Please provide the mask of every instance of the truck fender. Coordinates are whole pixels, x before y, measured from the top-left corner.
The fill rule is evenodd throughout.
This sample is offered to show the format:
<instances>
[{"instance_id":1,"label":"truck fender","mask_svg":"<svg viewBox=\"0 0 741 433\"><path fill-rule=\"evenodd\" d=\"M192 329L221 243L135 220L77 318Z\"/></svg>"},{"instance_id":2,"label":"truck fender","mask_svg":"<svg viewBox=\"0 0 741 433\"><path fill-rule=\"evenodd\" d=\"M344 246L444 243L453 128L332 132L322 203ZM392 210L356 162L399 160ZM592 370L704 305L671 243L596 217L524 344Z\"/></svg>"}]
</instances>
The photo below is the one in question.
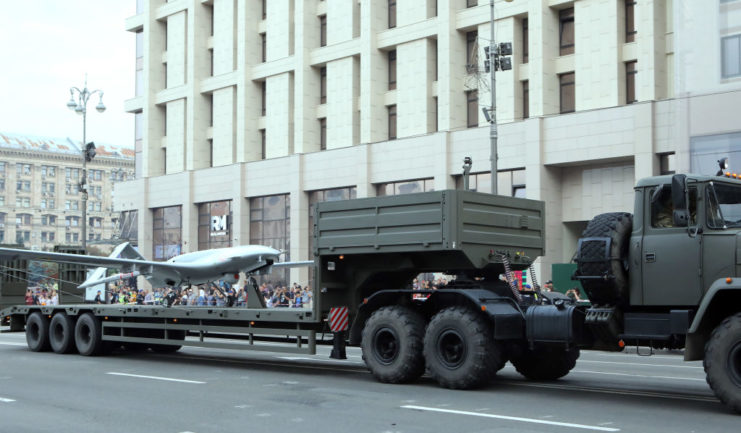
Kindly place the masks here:
<instances>
[{"instance_id":1,"label":"truck fender","mask_svg":"<svg viewBox=\"0 0 741 433\"><path fill-rule=\"evenodd\" d=\"M696 314L688 331L685 348L685 360L687 361L703 359L705 345L715 327L727 317L741 310L741 278L722 278L713 282L703 297Z\"/></svg>"}]
</instances>

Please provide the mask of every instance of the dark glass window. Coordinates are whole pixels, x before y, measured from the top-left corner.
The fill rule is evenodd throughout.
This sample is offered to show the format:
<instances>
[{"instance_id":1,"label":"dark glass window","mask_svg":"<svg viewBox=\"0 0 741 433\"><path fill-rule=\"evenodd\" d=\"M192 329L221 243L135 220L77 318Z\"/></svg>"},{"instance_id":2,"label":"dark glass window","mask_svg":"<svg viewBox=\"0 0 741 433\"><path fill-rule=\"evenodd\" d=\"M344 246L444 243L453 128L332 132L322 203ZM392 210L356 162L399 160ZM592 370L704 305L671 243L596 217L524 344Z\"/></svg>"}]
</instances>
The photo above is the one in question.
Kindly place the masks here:
<instances>
[{"instance_id":1,"label":"dark glass window","mask_svg":"<svg viewBox=\"0 0 741 433\"><path fill-rule=\"evenodd\" d=\"M182 219L181 206L173 206L153 209L153 259L157 261L167 260L177 255L181 254Z\"/></svg>"},{"instance_id":2,"label":"dark glass window","mask_svg":"<svg viewBox=\"0 0 741 433\"><path fill-rule=\"evenodd\" d=\"M265 245L286 252L284 261L290 261L290 198L289 194L250 198L250 244ZM285 286L288 281L288 269L283 269L273 269L270 274L258 279L258 283L271 281Z\"/></svg>"},{"instance_id":3,"label":"dark glass window","mask_svg":"<svg viewBox=\"0 0 741 433\"><path fill-rule=\"evenodd\" d=\"M320 150L326 150L327 148L327 137L326 122L326 118L321 118L320 120L319 118L320 128Z\"/></svg>"},{"instance_id":4,"label":"dark glass window","mask_svg":"<svg viewBox=\"0 0 741 433\"><path fill-rule=\"evenodd\" d=\"M395 28L396 26L396 0L389 0L388 3L388 27L391 28Z\"/></svg>"},{"instance_id":5,"label":"dark glass window","mask_svg":"<svg viewBox=\"0 0 741 433\"><path fill-rule=\"evenodd\" d=\"M396 64L396 49L388 52L388 72L389 70L388 79L388 90L392 90L396 89L396 73L397 69Z\"/></svg>"},{"instance_id":6,"label":"dark glass window","mask_svg":"<svg viewBox=\"0 0 741 433\"><path fill-rule=\"evenodd\" d=\"M629 104L636 102L636 76L637 72L636 67L637 61L625 62L626 74L626 103Z\"/></svg>"},{"instance_id":7,"label":"dark glass window","mask_svg":"<svg viewBox=\"0 0 741 433\"><path fill-rule=\"evenodd\" d=\"M231 212L231 201L219 201L219 202L198 203L198 250L228 247L232 247L231 236L232 217Z\"/></svg>"},{"instance_id":8,"label":"dark glass window","mask_svg":"<svg viewBox=\"0 0 741 433\"><path fill-rule=\"evenodd\" d=\"M529 118L529 82L530 81L526 80L522 82L523 104L523 119Z\"/></svg>"},{"instance_id":9,"label":"dark glass window","mask_svg":"<svg viewBox=\"0 0 741 433\"><path fill-rule=\"evenodd\" d=\"M721 41L721 54L722 78L728 78L735 77L741 75L741 34L722 38Z\"/></svg>"},{"instance_id":10,"label":"dark glass window","mask_svg":"<svg viewBox=\"0 0 741 433\"><path fill-rule=\"evenodd\" d=\"M327 15L323 15L319 17L320 23L320 46L323 47L327 45Z\"/></svg>"},{"instance_id":11,"label":"dark glass window","mask_svg":"<svg viewBox=\"0 0 741 433\"><path fill-rule=\"evenodd\" d=\"M261 147L261 159L266 159L266 133L265 129L262 129L258 132L260 133Z\"/></svg>"},{"instance_id":12,"label":"dark glass window","mask_svg":"<svg viewBox=\"0 0 741 433\"><path fill-rule=\"evenodd\" d=\"M260 34L261 38L261 60L263 63L266 62L266 35L267 34L264 33Z\"/></svg>"},{"instance_id":13,"label":"dark glass window","mask_svg":"<svg viewBox=\"0 0 741 433\"><path fill-rule=\"evenodd\" d=\"M473 7L478 5L478 0L466 0L466 7L468 8Z\"/></svg>"},{"instance_id":14,"label":"dark glass window","mask_svg":"<svg viewBox=\"0 0 741 433\"><path fill-rule=\"evenodd\" d=\"M575 72L568 73L559 75L560 87L560 113L567 113L575 111Z\"/></svg>"},{"instance_id":15,"label":"dark glass window","mask_svg":"<svg viewBox=\"0 0 741 433\"><path fill-rule=\"evenodd\" d=\"M626 42L634 42L637 31L635 25L635 10L636 0L625 0L625 16Z\"/></svg>"},{"instance_id":16,"label":"dark glass window","mask_svg":"<svg viewBox=\"0 0 741 433\"><path fill-rule=\"evenodd\" d=\"M527 18L522 18L522 53L523 51L522 59L522 63L528 63L529 61L529 23Z\"/></svg>"},{"instance_id":17,"label":"dark glass window","mask_svg":"<svg viewBox=\"0 0 741 433\"><path fill-rule=\"evenodd\" d=\"M468 71L476 68L476 54L477 46L476 44L478 33L477 31L471 31L466 33L466 67Z\"/></svg>"},{"instance_id":18,"label":"dark glass window","mask_svg":"<svg viewBox=\"0 0 741 433\"><path fill-rule=\"evenodd\" d=\"M395 140L397 137L397 116L396 105L389 105L388 108L388 140Z\"/></svg>"},{"instance_id":19,"label":"dark glass window","mask_svg":"<svg viewBox=\"0 0 741 433\"><path fill-rule=\"evenodd\" d=\"M573 54L575 45L574 30L574 8L570 8L559 11L560 31L559 35L560 49L560 55L564 55Z\"/></svg>"},{"instance_id":20,"label":"dark glass window","mask_svg":"<svg viewBox=\"0 0 741 433\"><path fill-rule=\"evenodd\" d=\"M262 81L261 84L261 115L264 116L266 115L266 105L267 100L266 85L266 81Z\"/></svg>"},{"instance_id":21,"label":"dark glass window","mask_svg":"<svg viewBox=\"0 0 741 433\"><path fill-rule=\"evenodd\" d=\"M325 104L327 100L327 68L323 66L320 70L320 104Z\"/></svg>"},{"instance_id":22,"label":"dark glass window","mask_svg":"<svg viewBox=\"0 0 741 433\"><path fill-rule=\"evenodd\" d=\"M467 92L466 91L467 107L467 127L478 127L478 94L477 90L472 90Z\"/></svg>"}]
</instances>

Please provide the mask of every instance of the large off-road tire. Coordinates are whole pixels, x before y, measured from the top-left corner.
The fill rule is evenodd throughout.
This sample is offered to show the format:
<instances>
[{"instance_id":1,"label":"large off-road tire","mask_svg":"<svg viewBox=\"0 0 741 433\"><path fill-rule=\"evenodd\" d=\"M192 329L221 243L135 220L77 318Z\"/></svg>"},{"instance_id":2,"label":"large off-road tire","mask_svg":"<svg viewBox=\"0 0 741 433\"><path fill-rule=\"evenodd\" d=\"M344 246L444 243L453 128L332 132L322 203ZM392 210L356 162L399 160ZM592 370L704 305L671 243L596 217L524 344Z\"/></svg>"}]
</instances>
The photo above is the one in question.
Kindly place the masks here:
<instances>
[{"instance_id":1,"label":"large off-road tire","mask_svg":"<svg viewBox=\"0 0 741 433\"><path fill-rule=\"evenodd\" d=\"M84 313L79 317L75 326L75 344L79 353L84 356L95 356L101 353L103 349L102 330L99 319L91 313Z\"/></svg>"},{"instance_id":2,"label":"large off-road tire","mask_svg":"<svg viewBox=\"0 0 741 433\"><path fill-rule=\"evenodd\" d=\"M705 347L704 366L707 381L714 393L723 403L737 412L741 413L741 312L725 319L721 324L716 327Z\"/></svg>"},{"instance_id":3,"label":"large off-road tire","mask_svg":"<svg viewBox=\"0 0 741 433\"><path fill-rule=\"evenodd\" d=\"M529 379L536 380L556 380L568 374L575 366L580 353L579 348L571 348L567 351L563 347L553 346L540 346L533 349L524 348L515 355L512 356L510 360L518 372Z\"/></svg>"},{"instance_id":4,"label":"large off-road tire","mask_svg":"<svg viewBox=\"0 0 741 433\"><path fill-rule=\"evenodd\" d=\"M26 329L25 331L27 344L30 350L36 352L48 351L50 348L48 330L49 332L49 320L47 316L43 315L39 312L34 312L28 316L26 323Z\"/></svg>"},{"instance_id":5,"label":"large off-road tire","mask_svg":"<svg viewBox=\"0 0 741 433\"><path fill-rule=\"evenodd\" d=\"M483 386L490 382L498 370L506 363L502 346L494 340L490 322L483 314L470 308L462 306L455 306L440 311L431 320L426 330L424 342L424 353L427 369L432 377L443 387L457 389L467 389Z\"/></svg>"},{"instance_id":6,"label":"large off-road tire","mask_svg":"<svg viewBox=\"0 0 741 433\"><path fill-rule=\"evenodd\" d=\"M601 241L582 241L580 250L577 257L577 271L580 276L612 276L607 278L581 280L583 288L592 304L599 304L620 305L626 302L629 298L628 259L630 237L632 229L632 214L623 212L600 214L591 220L582 234L582 238L607 238L611 239L609 258L597 261L593 260L605 258L605 243Z\"/></svg>"},{"instance_id":7,"label":"large off-road tire","mask_svg":"<svg viewBox=\"0 0 741 433\"><path fill-rule=\"evenodd\" d=\"M61 354L71 353L75 348L74 338L75 326L74 320L64 312L59 312L52 317L49 326L49 337L51 349L56 353Z\"/></svg>"},{"instance_id":8,"label":"large off-road tire","mask_svg":"<svg viewBox=\"0 0 741 433\"><path fill-rule=\"evenodd\" d=\"M362 356L368 368L379 381L389 383L408 383L417 379L425 372L425 365L422 352L425 326L425 321L422 315L411 309L401 306L389 306L381 308L374 312L366 322L362 334Z\"/></svg>"}]
</instances>

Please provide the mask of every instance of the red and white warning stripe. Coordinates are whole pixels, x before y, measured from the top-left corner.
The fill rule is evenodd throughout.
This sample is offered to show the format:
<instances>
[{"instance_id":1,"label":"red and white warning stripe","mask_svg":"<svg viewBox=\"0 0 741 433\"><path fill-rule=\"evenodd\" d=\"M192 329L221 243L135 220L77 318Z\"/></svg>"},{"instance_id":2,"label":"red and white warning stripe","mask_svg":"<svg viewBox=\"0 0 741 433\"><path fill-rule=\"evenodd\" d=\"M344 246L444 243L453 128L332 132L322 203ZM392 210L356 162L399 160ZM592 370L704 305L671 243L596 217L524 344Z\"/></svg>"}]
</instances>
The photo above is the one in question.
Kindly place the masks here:
<instances>
[{"instance_id":1,"label":"red and white warning stripe","mask_svg":"<svg viewBox=\"0 0 741 433\"><path fill-rule=\"evenodd\" d=\"M330 309L328 320L329 318L329 324L331 332L336 332L343 331L347 330L349 326L348 311L348 307L334 307Z\"/></svg>"}]
</instances>

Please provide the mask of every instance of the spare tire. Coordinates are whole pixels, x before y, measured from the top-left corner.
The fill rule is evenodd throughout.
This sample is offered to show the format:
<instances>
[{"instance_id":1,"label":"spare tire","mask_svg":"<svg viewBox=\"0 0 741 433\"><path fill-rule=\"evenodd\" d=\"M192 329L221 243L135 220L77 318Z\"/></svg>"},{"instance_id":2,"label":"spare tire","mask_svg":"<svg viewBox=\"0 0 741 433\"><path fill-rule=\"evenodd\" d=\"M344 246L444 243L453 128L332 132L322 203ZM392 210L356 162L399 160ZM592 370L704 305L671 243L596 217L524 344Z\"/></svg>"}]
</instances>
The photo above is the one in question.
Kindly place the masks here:
<instances>
[{"instance_id":1,"label":"spare tire","mask_svg":"<svg viewBox=\"0 0 741 433\"><path fill-rule=\"evenodd\" d=\"M581 279L582 285L592 304L622 305L629 299L628 257L630 237L632 229L632 214L623 212L601 214L593 218L588 224L579 241L579 250L576 257L577 265L577 275L584 277L594 277ZM609 241L609 248L606 255L606 245Z\"/></svg>"}]
</instances>

